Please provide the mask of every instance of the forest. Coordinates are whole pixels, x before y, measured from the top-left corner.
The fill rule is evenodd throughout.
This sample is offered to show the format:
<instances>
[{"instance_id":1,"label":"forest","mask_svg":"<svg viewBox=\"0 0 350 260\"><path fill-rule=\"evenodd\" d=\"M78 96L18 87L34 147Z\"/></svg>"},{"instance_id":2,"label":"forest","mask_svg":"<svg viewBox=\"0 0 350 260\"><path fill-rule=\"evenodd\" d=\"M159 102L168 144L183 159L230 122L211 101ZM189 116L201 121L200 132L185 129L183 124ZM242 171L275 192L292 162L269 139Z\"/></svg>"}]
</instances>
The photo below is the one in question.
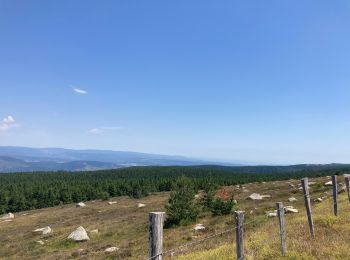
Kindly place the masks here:
<instances>
[{"instance_id":1,"label":"forest","mask_svg":"<svg viewBox=\"0 0 350 260\"><path fill-rule=\"evenodd\" d=\"M122 196L129 196L135 198L141 198L153 192L171 191L175 182L179 177L184 176L191 179L195 189L200 190L209 183L219 186L242 184L252 182L257 182L292 179L299 179L303 177L317 177L350 172L350 165L307 166L303 165L295 166L261 166L239 167L208 166L166 167L134 167L119 169L99 171L75 172L41 172L19 173L0 173L0 213L13 212L56 206L62 204L99 199L106 200L111 197Z\"/></svg>"}]
</instances>

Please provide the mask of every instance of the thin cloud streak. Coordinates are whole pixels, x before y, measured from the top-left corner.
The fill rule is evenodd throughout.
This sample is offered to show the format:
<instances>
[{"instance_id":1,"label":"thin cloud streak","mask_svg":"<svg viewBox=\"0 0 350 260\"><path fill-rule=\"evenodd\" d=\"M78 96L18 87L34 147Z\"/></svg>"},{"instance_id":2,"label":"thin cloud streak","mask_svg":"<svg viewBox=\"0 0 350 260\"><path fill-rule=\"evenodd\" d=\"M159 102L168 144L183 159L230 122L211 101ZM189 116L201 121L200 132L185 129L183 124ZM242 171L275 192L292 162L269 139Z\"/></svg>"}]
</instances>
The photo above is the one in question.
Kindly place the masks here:
<instances>
[{"instance_id":1,"label":"thin cloud streak","mask_svg":"<svg viewBox=\"0 0 350 260\"><path fill-rule=\"evenodd\" d=\"M99 134L109 131L117 131L122 129L122 127L96 127L98 128L93 128L88 131L89 133L94 134Z\"/></svg>"},{"instance_id":2,"label":"thin cloud streak","mask_svg":"<svg viewBox=\"0 0 350 260\"><path fill-rule=\"evenodd\" d=\"M72 90L76 93L81 94L87 94L89 93L85 90L73 87L72 86Z\"/></svg>"}]
</instances>

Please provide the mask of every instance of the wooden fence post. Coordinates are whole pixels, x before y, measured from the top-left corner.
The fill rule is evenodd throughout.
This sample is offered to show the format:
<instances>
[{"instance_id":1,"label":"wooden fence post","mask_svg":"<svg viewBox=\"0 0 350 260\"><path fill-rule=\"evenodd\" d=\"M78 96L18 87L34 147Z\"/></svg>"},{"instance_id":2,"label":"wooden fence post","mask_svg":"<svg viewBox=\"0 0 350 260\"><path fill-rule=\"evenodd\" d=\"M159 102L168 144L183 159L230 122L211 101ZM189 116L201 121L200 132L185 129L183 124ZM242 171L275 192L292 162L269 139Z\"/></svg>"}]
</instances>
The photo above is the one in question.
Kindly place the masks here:
<instances>
[{"instance_id":1,"label":"wooden fence post","mask_svg":"<svg viewBox=\"0 0 350 260\"><path fill-rule=\"evenodd\" d=\"M236 235L236 244L237 260L243 260L244 258L244 254L243 235L243 229L244 215L243 211L235 211Z\"/></svg>"},{"instance_id":2,"label":"wooden fence post","mask_svg":"<svg viewBox=\"0 0 350 260\"><path fill-rule=\"evenodd\" d=\"M152 212L150 213L149 214L149 257L153 260L162 260L163 258L163 225L165 216L165 212Z\"/></svg>"},{"instance_id":3,"label":"wooden fence post","mask_svg":"<svg viewBox=\"0 0 350 260\"><path fill-rule=\"evenodd\" d=\"M282 256L285 256L286 254L286 238L285 223L285 219L284 215L285 215L283 204L282 202L276 202L277 210L279 221L280 230L281 246Z\"/></svg>"},{"instance_id":4,"label":"wooden fence post","mask_svg":"<svg viewBox=\"0 0 350 260\"><path fill-rule=\"evenodd\" d=\"M346 187L349 201L350 203L350 191L349 180L349 176L344 176Z\"/></svg>"},{"instance_id":5,"label":"wooden fence post","mask_svg":"<svg viewBox=\"0 0 350 260\"><path fill-rule=\"evenodd\" d=\"M307 214L309 227L310 231L311 237L314 238L314 225L312 215L310 199L309 190L308 178L303 178L301 181L302 186L303 188L304 196L304 200Z\"/></svg>"},{"instance_id":6,"label":"wooden fence post","mask_svg":"<svg viewBox=\"0 0 350 260\"><path fill-rule=\"evenodd\" d=\"M333 194L333 203L334 215L337 216L338 214L338 209L337 194L338 194L337 189L337 175L333 175L332 178Z\"/></svg>"}]
</instances>

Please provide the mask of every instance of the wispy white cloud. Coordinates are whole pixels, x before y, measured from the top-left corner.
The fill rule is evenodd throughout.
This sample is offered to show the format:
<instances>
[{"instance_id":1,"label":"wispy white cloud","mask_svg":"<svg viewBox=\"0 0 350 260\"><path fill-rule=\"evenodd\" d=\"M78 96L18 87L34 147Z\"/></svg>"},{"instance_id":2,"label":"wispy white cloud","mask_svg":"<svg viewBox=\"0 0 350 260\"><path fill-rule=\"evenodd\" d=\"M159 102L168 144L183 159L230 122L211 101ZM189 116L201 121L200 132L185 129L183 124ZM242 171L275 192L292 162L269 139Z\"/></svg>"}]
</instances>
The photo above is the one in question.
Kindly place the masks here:
<instances>
[{"instance_id":1,"label":"wispy white cloud","mask_svg":"<svg viewBox=\"0 0 350 260\"><path fill-rule=\"evenodd\" d=\"M109 131L115 131L120 130L123 128L121 127L96 127L98 128L93 128L88 131L90 133L95 134L99 134Z\"/></svg>"},{"instance_id":2,"label":"wispy white cloud","mask_svg":"<svg viewBox=\"0 0 350 260\"><path fill-rule=\"evenodd\" d=\"M75 93L82 94L87 94L89 93L85 90L74 87L72 87L72 89Z\"/></svg>"},{"instance_id":3,"label":"wispy white cloud","mask_svg":"<svg viewBox=\"0 0 350 260\"><path fill-rule=\"evenodd\" d=\"M10 115L4 118L0 121L0 131L6 131L10 129L15 127L19 127L20 126L16 121L13 116Z\"/></svg>"}]
</instances>

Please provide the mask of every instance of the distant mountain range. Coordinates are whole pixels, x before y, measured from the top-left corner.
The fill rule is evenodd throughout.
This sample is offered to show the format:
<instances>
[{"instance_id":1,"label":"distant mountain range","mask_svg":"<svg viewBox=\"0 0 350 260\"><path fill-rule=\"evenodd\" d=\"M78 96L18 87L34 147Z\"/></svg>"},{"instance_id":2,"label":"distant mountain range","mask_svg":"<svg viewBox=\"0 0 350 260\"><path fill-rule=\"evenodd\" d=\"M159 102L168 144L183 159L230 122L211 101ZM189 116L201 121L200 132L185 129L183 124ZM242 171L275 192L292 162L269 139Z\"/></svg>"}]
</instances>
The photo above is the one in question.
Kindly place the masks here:
<instances>
[{"instance_id":1,"label":"distant mountain range","mask_svg":"<svg viewBox=\"0 0 350 260\"><path fill-rule=\"evenodd\" d=\"M284 166L278 166L260 165L253 162L238 161L228 162L205 160L196 159L182 156L173 156L121 151L99 150L78 150L58 148L36 148L5 146L0 146L0 173L9 172L57 171L87 171L109 169L114 169L135 166L195 166L220 168L232 171L233 166L237 172L252 173L264 173L287 172L301 171L305 170L310 171L331 169L335 170L346 167L350 167L350 164L304 164Z\"/></svg>"},{"instance_id":2,"label":"distant mountain range","mask_svg":"<svg viewBox=\"0 0 350 260\"><path fill-rule=\"evenodd\" d=\"M180 156L172 156L132 152L101 150L77 150L58 148L34 148L5 146L0 146L0 172L16 172L39 171L56 171L60 170L69 171L94 170L120 168L134 166L186 166L211 165L220 165L233 166L242 164L216 162L196 159Z\"/></svg>"}]
</instances>

